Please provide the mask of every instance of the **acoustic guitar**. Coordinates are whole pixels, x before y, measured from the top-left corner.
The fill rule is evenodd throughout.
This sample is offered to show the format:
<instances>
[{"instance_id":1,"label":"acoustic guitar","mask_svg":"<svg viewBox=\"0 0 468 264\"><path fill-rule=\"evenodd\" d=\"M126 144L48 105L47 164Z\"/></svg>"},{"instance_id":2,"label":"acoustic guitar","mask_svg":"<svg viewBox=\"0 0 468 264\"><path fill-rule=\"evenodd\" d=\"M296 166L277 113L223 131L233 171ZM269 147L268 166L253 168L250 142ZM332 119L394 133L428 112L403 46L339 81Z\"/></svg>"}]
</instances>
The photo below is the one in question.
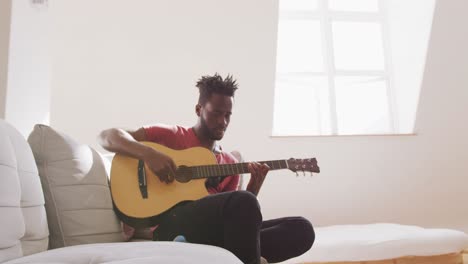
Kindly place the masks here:
<instances>
[{"instance_id":1,"label":"acoustic guitar","mask_svg":"<svg viewBox=\"0 0 468 264\"><path fill-rule=\"evenodd\" d=\"M175 180L169 184L162 181L145 165L143 161L119 154L115 155L112 162L110 182L111 192L115 211L121 220L134 227L145 227L154 225L158 216L174 206L182 202L196 200L209 195L205 185L206 178L238 174L249 173L248 163L218 164L216 158L212 152L202 147L197 147L181 150L174 150L153 142L140 142L171 157L177 166ZM259 161L268 165L271 170L288 169L294 172L303 171L319 173L320 171L315 158L307 159L292 159L282 160Z\"/></svg>"}]
</instances>

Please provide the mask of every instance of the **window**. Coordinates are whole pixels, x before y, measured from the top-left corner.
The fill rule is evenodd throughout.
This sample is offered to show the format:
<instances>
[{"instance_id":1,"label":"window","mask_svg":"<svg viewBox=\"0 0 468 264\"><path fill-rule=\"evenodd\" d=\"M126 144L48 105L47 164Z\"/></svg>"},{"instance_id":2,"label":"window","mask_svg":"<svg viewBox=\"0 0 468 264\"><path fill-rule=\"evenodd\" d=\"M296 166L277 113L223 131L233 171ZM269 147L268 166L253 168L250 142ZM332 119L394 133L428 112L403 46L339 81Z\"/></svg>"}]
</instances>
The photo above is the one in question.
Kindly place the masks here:
<instances>
[{"instance_id":1,"label":"window","mask_svg":"<svg viewBox=\"0 0 468 264\"><path fill-rule=\"evenodd\" d=\"M273 136L322 135L385 134L392 134L412 132L414 120L406 116L416 113L417 95L410 106L398 104L398 98L407 92L400 92L397 97L395 88L394 59L399 63L405 64L401 56L404 52L392 54L392 48L409 46L400 44L406 42L412 30L423 33L413 34L418 41L414 41L413 49L426 51L429 31L422 30L430 26L434 2L427 0L413 0L414 15L423 10L427 15L419 20L425 20L416 27L409 26L407 32L401 24L405 17L397 11L408 12L408 6L401 0L280 0L277 51L276 78L274 106ZM421 56L412 69L420 78L412 83L418 91L425 57ZM394 24L389 23L393 17L399 17ZM399 120L401 115L405 116L403 126ZM392 43L390 39L391 34L397 40ZM408 21L413 21L415 17L408 16ZM421 4L430 8L421 9Z\"/></svg>"}]
</instances>

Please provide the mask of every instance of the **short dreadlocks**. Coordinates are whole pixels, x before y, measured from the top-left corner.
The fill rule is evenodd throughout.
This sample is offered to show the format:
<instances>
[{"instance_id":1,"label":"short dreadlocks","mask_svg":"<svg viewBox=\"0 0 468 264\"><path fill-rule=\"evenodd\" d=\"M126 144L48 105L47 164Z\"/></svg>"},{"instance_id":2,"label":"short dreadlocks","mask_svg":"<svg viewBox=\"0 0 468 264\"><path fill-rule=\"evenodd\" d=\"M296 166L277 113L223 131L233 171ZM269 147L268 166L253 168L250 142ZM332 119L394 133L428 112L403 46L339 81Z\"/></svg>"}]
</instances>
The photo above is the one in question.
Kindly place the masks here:
<instances>
[{"instance_id":1,"label":"short dreadlocks","mask_svg":"<svg viewBox=\"0 0 468 264\"><path fill-rule=\"evenodd\" d=\"M238 89L236 80L234 80L232 75L227 75L227 77L223 79L217 72L212 76L202 76L198 81L196 85L198 88L200 93L198 103L203 104L210 98L213 93L218 94L234 97L235 90Z\"/></svg>"}]
</instances>

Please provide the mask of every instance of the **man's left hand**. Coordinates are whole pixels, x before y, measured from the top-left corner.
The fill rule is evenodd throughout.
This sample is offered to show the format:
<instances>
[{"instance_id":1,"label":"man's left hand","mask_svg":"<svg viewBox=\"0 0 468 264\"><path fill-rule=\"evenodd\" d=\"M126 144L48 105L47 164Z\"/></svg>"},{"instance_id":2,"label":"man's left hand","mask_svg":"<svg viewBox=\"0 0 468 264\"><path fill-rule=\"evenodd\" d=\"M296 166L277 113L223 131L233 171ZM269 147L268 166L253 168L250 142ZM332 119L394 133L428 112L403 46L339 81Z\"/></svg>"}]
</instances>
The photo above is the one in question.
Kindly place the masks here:
<instances>
[{"instance_id":1,"label":"man's left hand","mask_svg":"<svg viewBox=\"0 0 468 264\"><path fill-rule=\"evenodd\" d=\"M270 168L269 166L265 164L261 164L256 162L253 162L248 164L248 169L251 174L251 177L247 187L247 190L255 195L258 195L259 191L268 172Z\"/></svg>"}]
</instances>

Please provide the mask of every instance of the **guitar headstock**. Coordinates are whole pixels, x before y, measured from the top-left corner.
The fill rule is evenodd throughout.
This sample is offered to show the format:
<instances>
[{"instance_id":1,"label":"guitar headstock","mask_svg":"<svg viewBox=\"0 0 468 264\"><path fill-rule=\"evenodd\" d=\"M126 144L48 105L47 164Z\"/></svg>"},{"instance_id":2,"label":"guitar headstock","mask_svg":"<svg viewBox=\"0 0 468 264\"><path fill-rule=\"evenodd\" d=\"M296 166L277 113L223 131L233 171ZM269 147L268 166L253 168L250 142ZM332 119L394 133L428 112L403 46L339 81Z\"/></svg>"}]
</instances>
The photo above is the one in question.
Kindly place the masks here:
<instances>
[{"instance_id":1,"label":"guitar headstock","mask_svg":"<svg viewBox=\"0 0 468 264\"><path fill-rule=\"evenodd\" d=\"M292 171L297 173L299 171L306 172L313 172L318 173L320 172L320 168L318 167L316 158L303 159L299 159L289 158L291 159L287 160L288 168Z\"/></svg>"}]
</instances>

